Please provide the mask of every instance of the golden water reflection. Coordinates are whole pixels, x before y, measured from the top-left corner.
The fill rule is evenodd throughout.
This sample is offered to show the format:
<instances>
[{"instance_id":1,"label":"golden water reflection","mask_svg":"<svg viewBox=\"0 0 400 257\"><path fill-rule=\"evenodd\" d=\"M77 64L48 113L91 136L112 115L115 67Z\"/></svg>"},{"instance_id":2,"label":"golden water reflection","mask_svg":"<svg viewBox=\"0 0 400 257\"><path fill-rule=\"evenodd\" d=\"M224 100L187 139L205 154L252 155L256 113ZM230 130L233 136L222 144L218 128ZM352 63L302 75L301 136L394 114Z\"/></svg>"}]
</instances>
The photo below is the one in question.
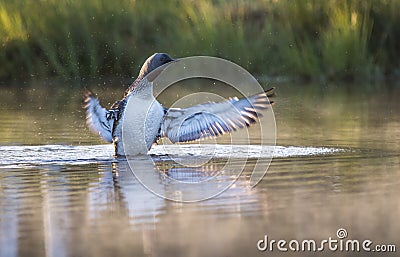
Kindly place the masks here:
<instances>
[{"instance_id":1,"label":"golden water reflection","mask_svg":"<svg viewBox=\"0 0 400 257\"><path fill-rule=\"evenodd\" d=\"M400 247L399 199L400 177L399 127L400 121L399 91L395 86L380 91L330 87L322 89L312 86L283 85L277 88L277 103L274 107L277 123L278 145L342 147L348 150L342 153L320 156L274 158L265 179L254 189L248 188L248 180L255 160L249 160L241 177L229 190L211 200L194 203L179 203L166 200L149 192L135 179L125 161L101 159L79 164L68 163L62 164L50 163L5 168L0 166L0 256L253 256L279 256L279 252L258 252L256 243L266 235L275 239L324 239L335 236L338 228L346 228L350 239L369 239L376 243L396 244ZM52 98L42 92L32 91L25 97L36 96L30 101L18 101L16 92L2 92L1 108L3 121L0 125L0 145L97 144L101 141L86 131L79 91ZM167 174L173 166L166 161L154 165ZM217 159L207 170L211 176L220 164ZM120 93L117 89L107 98L104 102L111 102ZM163 188L162 176L158 172L154 183ZM287 256L310 256L309 252L299 253L287 252ZM320 255L353 255L354 253L334 253L327 251ZM358 256L371 256L370 253L360 252Z\"/></svg>"}]
</instances>

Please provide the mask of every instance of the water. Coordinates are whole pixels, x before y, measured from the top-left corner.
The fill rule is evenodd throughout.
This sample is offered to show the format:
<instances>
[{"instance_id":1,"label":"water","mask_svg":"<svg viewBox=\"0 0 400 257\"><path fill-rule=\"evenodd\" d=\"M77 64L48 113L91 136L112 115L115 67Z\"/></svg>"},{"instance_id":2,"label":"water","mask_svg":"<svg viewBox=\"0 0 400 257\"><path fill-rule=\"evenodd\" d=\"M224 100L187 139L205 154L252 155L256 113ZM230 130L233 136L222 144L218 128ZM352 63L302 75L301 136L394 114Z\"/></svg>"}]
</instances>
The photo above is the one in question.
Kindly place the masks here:
<instances>
[{"instance_id":1,"label":"water","mask_svg":"<svg viewBox=\"0 0 400 257\"><path fill-rule=\"evenodd\" d=\"M211 200L192 203L183 203L166 200L151 193L134 177L127 160L114 158L112 146L103 143L86 129L80 89L58 89L59 84L48 84L46 89L36 86L24 91L1 89L0 104L2 121L0 127L0 256L263 256L267 255L310 256L309 252L279 252L276 247L273 252L257 250L257 242L267 235L269 239L300 240L307 239L322 240L331 237L338 240L336 233L339 228L346 228L349 239L372 240L374 244L396 244L400 248L400 224L398 220L400 213L400 158L399 143L400 120L399 87L390 86L378 90L371 87L360 89L360 85L328 85L324 87L312 85L278 85L274 109L277 125L277 148L266 177L254 188L249 188L249 178L259 156L259 149L253 145L241 176L231 188ZM217 175L229 154L222 145L216 150L217 156L205 165L198 168L186 169L176 161L184 162L193 157L190 147L183 152L177 152L174 160L168 157L161 146L152 149L151 165L142 159L133 160L136 168L148 172L156 186L164 188L166 193L176 193L165 186L164 174L185 182L196 182ZM123 88L108 89L104 86L91 86L100 96L104 104L111 103L122 95ZM333 252L326 249L318 255L372 256L370 252ZM237 146L231 156L235 163L241 163L242 146ZM170 100L186 92L179 91L179 95L170 95ZM168 151L177 151L176 146L169 146ZM230 176L221 176L222 181Z\"/></svg>"}]
</instances>

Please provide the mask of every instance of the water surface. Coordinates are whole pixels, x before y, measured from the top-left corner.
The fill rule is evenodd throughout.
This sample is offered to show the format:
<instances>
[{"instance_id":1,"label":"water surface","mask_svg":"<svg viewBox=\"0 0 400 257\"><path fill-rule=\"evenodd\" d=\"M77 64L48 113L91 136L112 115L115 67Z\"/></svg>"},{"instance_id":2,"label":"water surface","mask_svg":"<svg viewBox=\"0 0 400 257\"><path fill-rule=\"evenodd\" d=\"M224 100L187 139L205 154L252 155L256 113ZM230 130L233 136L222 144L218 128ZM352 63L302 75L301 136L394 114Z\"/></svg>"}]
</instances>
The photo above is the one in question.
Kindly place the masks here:
<instances>
[{"instance_id":1,"label":"water surface","mask_svg":"<svg viewBox=\"0 0 400 257\"><path fill-rule=\"evenodd\" d=\"M345 228L350 239L369 239L378 244L400 244L398 217L400 213L400 160L399 143L400 120L399 87L388 86L378 90L358 85L278 85L274 109L277 125L277 150L266 177L254 188L250 188L248 180L259 156L250 156L240 177L232 187L211 200L192 203L180 203L163 199L146 190L133 175L126 160L113 157L112 146L105 144L86 129L80 89L59 89L59 85L46 83L46 88L35 86L22 90L1 89L0 102L1 115L0 133L0 256L255 256L276 255L280 252L259 252L256 243L266 235L276 240L307 239L319 240L335 237L338 228ZM162 154L162 148L153 149L152 166L147 166L137 159L136 166L154 175L154 183L160 187L165 186L164 174L185 182L195 182L214 176L226 162L225 149L220 150L221 155L199 168L186 168ZM123 87L92 86L104 104L110 104L122 95ZM366 253L336 252L335 255L370 256ZM169 97L173 99L194 89L187 89ZM281 255L295 256L311 254L287 252ZM240 148L232 158L240 163ZM318 254L327 256L334 253L326 251ZM189 157L181 155L181 161Z\"/></svg>"}]
</instances>

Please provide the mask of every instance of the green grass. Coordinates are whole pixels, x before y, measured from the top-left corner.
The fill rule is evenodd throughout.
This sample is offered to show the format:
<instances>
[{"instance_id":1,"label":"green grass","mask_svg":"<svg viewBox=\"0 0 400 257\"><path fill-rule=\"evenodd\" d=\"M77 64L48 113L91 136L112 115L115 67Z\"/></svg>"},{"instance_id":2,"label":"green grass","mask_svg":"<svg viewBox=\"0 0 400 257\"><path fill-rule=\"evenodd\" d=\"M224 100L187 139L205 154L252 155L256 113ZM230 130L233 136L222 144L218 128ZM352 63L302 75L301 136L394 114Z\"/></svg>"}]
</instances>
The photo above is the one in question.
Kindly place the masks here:
<instances>
[{"instance_id":1,"label":"green grass","mask_svg":"<svg viewBox=\"0 0 400 257\"><path fill-rule=\"evenodd\" d=\"M399 0L378 0L372 1L352 0L342 1L328 0L324 1L314 0L295 1L285 0L232 1L224 0L205 1L165 0L111 0L53 0L31 1L16 0L0 2L0 82L17 81L58 77L69 79L116 77L134 77L145 59L154 52L166 52L176 57L195 55L207 55L218 56L236 62L257 76L279 76L312 80L373 80L399 74L400 46L397 40L400 36Z\"/></svg>"}]
</instances>

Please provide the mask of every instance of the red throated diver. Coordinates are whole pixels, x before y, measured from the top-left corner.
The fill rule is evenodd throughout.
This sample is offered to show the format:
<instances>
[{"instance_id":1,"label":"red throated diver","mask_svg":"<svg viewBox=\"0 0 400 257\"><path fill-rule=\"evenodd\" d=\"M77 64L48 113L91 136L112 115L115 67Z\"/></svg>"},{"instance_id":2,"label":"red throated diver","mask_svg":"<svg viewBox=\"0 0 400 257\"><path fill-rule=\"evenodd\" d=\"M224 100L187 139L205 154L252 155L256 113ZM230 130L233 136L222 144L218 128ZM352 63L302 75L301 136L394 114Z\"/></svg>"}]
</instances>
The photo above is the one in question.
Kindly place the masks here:
<instances>
[{"instance_id":1,"label":"red throated diver","mask_svg":"<svg viewBox=\"0 0 400 257\"><path fill-rule=\"evenodd\" d=\"M143 65L137 78L126 91L122 100L115 102L109 110L102 107L91 91L87 90L85 97L87 122L92 131L100 135L105 141L114 143L116 155L131 155L146 154L159 137L168 137L173 143L180 142L188 142L207 137L215 137L249 125L257 122L262 115L258 112L269 107L273 102L269 101L267 97L273 94L273 88L247 98L233 98L222 102L201 104L183 109L165 108L153 97L153 81L158 74L147 75L162 65L166 65L176 60L164 53L156 53L148 58ZM129 121L139 121L124 124L124 134L129 136L129 146L123 146L122 137L122 120L129 116ZM130 108L126 109L128 100L133 101Z\"/></svg>"}]
</instances>

